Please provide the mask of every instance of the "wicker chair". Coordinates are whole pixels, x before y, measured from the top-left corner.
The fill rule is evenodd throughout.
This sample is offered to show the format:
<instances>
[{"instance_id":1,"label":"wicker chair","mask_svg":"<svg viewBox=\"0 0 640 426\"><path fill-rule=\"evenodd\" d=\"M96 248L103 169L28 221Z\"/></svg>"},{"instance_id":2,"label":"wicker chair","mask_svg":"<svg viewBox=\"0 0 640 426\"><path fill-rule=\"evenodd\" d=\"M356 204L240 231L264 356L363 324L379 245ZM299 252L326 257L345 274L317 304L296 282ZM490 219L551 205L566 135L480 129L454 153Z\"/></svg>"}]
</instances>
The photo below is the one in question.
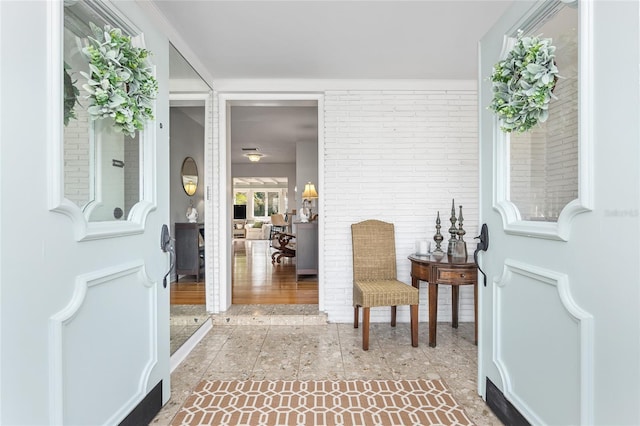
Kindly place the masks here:
<instances>
[{"instance_id":1,"label":"wicker chair","mask_svg":"<svg viewBox=\"0 0 640 426\"><path fill-rule=\"evenodd\" d=\"M418 319L419 289L397 280L394 224L373 220L368 220L352 225L353 280L354 328L358 328L359 320L359 308L363 307L363 350L368 350L369 342L369 330L370 308L380 306L391 306L391 326L396 327L396 306L401 305L410 305L411 327L411 340L413 348L418 346Z\"/></svg>"}]
</instances>

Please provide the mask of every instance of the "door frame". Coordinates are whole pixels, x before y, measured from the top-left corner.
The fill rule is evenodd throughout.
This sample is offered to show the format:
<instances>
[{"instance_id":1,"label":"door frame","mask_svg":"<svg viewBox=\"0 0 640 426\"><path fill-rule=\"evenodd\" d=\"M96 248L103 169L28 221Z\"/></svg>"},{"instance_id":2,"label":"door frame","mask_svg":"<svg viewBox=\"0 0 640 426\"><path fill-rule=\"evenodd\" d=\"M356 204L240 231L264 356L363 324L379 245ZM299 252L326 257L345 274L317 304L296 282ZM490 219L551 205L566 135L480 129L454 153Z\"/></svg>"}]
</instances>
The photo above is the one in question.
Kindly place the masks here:
<instances>
[{"instance_id":1,"label":"door frame","mask_svg":"<svg viewBox=\"0 0 640 426\"><path fill-rule=\"evenodd\" d=\"M218 222L218 234L215 242L217 245L216 250L219 266L214 272L214 284L210 290L207 286L207 310L215 313L225 311L231 306L232 298L231 278L232 264L232 239L231 230L232 218L231 214L232 186L230 148L230 135L228 131L230 101L237 101L277 102L282 101L313 101L317 102L318 124L318 140L317 144L318 160L318 184L320 188L324 187L324 158L322 154L324 150L324 93L296 92L230 92L218 94L218 115L217 120L219 127L218 154L217 158L219 170L217 185L213 186L213 198L207 197L206 204L207 210L215 211ZM324 310L324 287L323 270L324 258L322 250L319 250L318 267L318 294L319 310ZM324 205L323 198L318 198L318 207L319 247L323 247L324 243L323 229ZM214 207L213 199L218 199L218 204ZM215 163L206 162L215 168ZM213 296L218 295L217 299Z\"/></svg>"}]
</instances>

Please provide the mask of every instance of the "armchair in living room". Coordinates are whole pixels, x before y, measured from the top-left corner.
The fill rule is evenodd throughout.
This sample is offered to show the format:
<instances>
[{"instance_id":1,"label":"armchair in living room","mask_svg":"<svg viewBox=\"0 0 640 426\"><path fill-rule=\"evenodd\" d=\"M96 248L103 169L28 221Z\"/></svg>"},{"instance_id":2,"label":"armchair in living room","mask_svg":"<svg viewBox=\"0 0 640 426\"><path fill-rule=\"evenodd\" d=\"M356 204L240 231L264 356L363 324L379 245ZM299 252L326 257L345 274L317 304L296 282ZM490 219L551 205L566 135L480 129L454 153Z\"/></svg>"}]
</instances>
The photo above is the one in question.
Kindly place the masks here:
<instances>
[{"instance_id":1,"label":"armchair in living room","mask_svg":"<svg viewBox=\"0 0 640 426\"><path fill-rule=\"evenodd\" d=\"M260 240L269 238L271 230L271 224L260 222L262 221L257 221L253 223L245 225L245 229L246 239L260 239Z\"/></svg>"}]
</instances>

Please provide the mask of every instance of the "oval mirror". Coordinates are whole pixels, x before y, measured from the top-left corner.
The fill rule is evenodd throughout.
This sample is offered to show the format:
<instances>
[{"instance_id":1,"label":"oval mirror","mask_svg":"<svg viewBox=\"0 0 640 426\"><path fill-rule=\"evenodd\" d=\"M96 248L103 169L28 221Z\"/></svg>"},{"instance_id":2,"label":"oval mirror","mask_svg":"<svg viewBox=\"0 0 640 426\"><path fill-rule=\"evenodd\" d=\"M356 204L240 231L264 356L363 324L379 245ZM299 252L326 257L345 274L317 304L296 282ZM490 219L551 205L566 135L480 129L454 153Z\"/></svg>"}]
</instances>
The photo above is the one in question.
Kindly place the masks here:
<instances>
[{"instance_id":1,"label":"oval mirror","mask_svg":"<svg viewBox=\"0 0 640 426\"><path fill-rule=\"evenodd\" d=\"M185 191L188 196L193 196L197 190L198 178L197 166L195 160L191 157L186 157L182 164L181 172L182 184Z\"/></svg>"}]
</instances>

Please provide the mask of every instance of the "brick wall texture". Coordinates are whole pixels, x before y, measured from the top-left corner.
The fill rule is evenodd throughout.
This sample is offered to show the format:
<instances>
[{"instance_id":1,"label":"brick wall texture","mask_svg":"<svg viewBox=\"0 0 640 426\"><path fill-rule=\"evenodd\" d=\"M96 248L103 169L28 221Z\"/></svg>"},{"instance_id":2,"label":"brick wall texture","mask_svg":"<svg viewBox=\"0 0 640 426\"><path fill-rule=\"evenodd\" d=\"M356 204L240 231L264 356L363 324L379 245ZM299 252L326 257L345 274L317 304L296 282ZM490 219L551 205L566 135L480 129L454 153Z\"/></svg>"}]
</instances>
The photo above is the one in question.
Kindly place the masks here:
<instances>
[{"instance_id":1,"label":"brick wall texture","mask_svg":"<svg viewBox=\"0 0 640 426\"><path fill-rule=\"evenodd\" d=\"M410 284L410 263L406 257L414 252L416 240L433 238L437 211L441 216L446 248L452 199L455 199L456 213L462 204L469 254L476 248L472 237L478 234L478 119L477 92L473 90L363 90L324 91L324 144L320 159L324 168L320 178L323 223L321 255L320 276L323 283L320 293L324 308L332 322L348 322L353 320L352 293L352 265L350 224L373 218L395 224L398 279ZM466 286L461 289L460 321L473 321L473 288ZM451 303L449 286L442 285L439 296L439 319L450 321ZM214 174L221 160L218 133L214 130L212 154ZM371 314L372 322L389 322L389 308L373 308ZM421 283L420 321L427 321L427 298L426 283ZM398 321L409 322L408 307L398 307ZM215 283L212 306L218 307L219 283ZM217 98L214 94L214 123L218 123ZM213 204L220 195L221 190L214 189ZM216 264L212 267L214 273L222 265Z\"/></svg>"}]
</instances>

